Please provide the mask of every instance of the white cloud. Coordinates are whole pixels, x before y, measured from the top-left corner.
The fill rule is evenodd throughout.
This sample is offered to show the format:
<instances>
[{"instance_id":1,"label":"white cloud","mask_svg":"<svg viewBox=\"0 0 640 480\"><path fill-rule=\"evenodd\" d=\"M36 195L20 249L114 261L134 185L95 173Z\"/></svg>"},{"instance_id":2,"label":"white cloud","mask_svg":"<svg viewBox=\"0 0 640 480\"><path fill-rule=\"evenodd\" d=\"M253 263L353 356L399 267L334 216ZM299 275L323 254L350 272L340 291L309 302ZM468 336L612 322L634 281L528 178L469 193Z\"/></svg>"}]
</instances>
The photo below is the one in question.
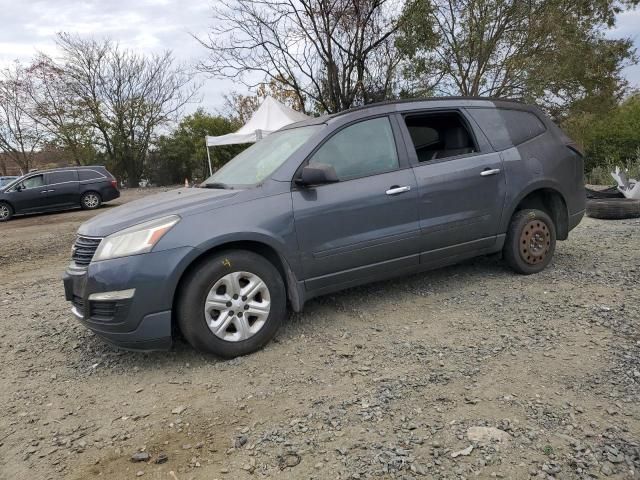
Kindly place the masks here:
<instances>
[{"instance_id":1,"label":"white cloud","mask_svg":"<svg viewBox=\"0 0 640 480\"><path fill-rule=\"evenodd\" d=\"M4 23L0 31L0 66L17 59L25 62L39 50L52 55L55 51L54 37L57 32L64 31L86 35L107 36L119 41L123 46L144 52L172 50L177 60L184 63L193 63L205 56L207 52L191 37L189 33L204 34L211 21L211 0L56 0L52 1L34 0L0 0L0 9ZM222 105L222 95L232 90L245 90L240 84L234 82L201 78L203 84L202 95L204 108L213 111ZM640 48L640 9L620 14L616 28L607 33L611 37L631 36ZM633 85L640 88L640 66L631 66L624 72Z\"/></svg>"}]
</instances>

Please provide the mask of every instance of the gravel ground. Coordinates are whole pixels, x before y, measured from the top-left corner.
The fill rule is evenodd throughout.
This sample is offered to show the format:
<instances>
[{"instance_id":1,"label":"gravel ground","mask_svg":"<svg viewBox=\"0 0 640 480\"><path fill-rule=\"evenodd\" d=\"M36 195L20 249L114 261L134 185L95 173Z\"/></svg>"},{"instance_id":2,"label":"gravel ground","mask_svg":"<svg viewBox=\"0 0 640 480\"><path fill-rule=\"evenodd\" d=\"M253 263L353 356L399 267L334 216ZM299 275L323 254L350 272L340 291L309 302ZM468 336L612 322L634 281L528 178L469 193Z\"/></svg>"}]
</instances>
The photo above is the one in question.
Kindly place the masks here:
<instances>
[{"instance_id":1,"label":"gravel ground","mask_svg":"<svg viewBox=\"0 0 640 480\"><path fill-rule=\"evenodd\" d=\"M358 288L309 302L303 314L291 314L275 340L257 354L225 362L195 352L180 341L172 352L143 354L119 351L100 341L71 318L60 280L77 226L93 213L78 211L18 219L0 226L0 263L1 269L0 328L0 479L194 479L303 478L307 479L426 478L640 478L640 220L604 221L585 219L566 242L559 242L554 263L542 274L526 277L511 274L497 257L482 258L432 272ZM121 203L144 193L126 192Z\"/></svg>"}]
</instances>

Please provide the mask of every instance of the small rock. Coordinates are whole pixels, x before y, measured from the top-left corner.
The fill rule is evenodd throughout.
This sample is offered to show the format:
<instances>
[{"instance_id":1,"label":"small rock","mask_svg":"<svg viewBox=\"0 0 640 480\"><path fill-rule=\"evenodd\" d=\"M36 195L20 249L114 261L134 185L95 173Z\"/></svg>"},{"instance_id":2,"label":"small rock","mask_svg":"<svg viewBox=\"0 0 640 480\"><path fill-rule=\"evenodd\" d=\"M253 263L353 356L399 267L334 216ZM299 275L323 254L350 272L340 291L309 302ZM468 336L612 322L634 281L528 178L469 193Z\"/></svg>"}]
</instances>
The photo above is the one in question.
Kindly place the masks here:
<instances>
[{"instance_id":1,"label":"small rock","mask_svg":"<svg viewBox=\"0 0 640 480\"><path fill-rule=\"evenodd\" d=\"M247 436L243 435L236 437L234 441L234 447L237 448L241 448L246 444L248 440Z\"/></svg>"},{"instance_id":2,"label":"small rock","mask_svg":"<svg viewBox=\"0 0 640 480\"><path fill-rule=\"evenodd\" d=\"M158 464L162 464L167 462L168 460L168 456L166 453L162 452L158 454L158 455L154 461L154 463Z\"/></svg>"},{"instance_id":3,"label":"small rock","mask_svg":"<svg viewBox=\"0 0 640 480\"><path fill-rule=\"evenodd\" d=\"M470 441L481 443L488 443L494 441L503 443L509 441L512 437L506 432L494 427L470 427L467 431L467 436Z\"/></svg>"},{"instance_id":4,"label":"small rock","mask_svg":"<svg viewBox=\"0 0 640 480\"><path fill-rule=\"evenodd\" d=\"M469 456L473 450L473 445L470 445L470 446L462 450L454 452L451 453L451 458L455 458L459 456Z\"/></svg>"},{"instance_id":5,"label":"small rock","mask_svg":"<svg viewBox=\"0 0 640 480\"><path fill-rule=\"evenodd\" d=\"M131 461L134 462L142 462L147 461L151 458L148 452L135 452L131 457Z\"/></svg>"},{"instance_id":6,"label":"small rock","mask_svg":"<svg viewBox=\"0 0 640 480\"><path fill-rule=\"evenodd\" d=\"M137 477L140 477L144 475L144 471L138 471L136 474Z\"/></svg>"},{"instance_id":7,"label":"small rock","mask_svg":"<svg viewBox=\"0 0 640 480\"><path fill-rule=\"evenodd\" d=\"M175 408L170 412L173 414L179 415L185 411L187 407L185 406L179 406Z\"/></svg>"}]
</instances>

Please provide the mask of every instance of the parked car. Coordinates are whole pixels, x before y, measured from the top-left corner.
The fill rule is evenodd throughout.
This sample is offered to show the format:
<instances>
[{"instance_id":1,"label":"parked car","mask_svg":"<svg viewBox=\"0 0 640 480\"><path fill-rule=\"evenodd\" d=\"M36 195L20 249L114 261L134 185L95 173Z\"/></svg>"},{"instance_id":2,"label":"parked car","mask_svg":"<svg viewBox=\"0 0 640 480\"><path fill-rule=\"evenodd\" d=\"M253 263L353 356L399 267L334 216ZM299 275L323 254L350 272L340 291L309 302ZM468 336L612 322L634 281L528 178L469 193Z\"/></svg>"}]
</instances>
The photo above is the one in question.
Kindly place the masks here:
<instances>
[{"instance_id":1,"label":"parked car","mask_svg":"<svg viewBox=\"0 0 640 480\"><path fill-rule=\"evenodd\" d=\"M238 155L196 189L178 189L132 202L94 217L79 228L71 263L64 276L65 291L75 317L97 334L124 348L148 350L169 348L177 330L197 349L228 358L253 352L270 340L282 323L288 306L298 312L309 299L353 286L439 267L480 255L500 252L517 273L530 274L542 271L552 259L557 240L563 240L584 217L583 158L569 138L536 108L513 102L476 99L439 99L379 104L297 123L271 134Z\"/></svg>"},{"instance_id":2,"label":"parked car","mask_svg":"<svg viewBox=\"0 0 640 480\"><path fill-rule=\"evenodd\" d=\"M0 187L2 187L7 184L18 178L17 176L0 176Z\"/></svg>"},{"instance_id":3,"label":"parked car","mask_svg":"<svg viewBox=\"0 0 640 480\"><path fill-rule=\"evenodd\" d=\"M0 188L0 222L9 220L16 214L32 213L80 207L84 209L98 209L102 203L117 199L120 195L115 177L102 166L85 166L62 168L32 172L16 179Z\"/></svg>"}]
</instances>

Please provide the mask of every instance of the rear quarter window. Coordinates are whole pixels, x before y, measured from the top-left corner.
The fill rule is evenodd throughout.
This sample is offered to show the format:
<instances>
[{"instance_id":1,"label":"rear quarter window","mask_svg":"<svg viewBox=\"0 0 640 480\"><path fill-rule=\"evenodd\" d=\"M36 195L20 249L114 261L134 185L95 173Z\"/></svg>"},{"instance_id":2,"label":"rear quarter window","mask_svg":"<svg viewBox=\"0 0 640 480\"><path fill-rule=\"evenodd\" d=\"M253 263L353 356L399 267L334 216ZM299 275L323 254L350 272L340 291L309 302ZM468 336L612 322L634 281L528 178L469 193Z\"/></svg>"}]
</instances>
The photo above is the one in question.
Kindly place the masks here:
<instances>
[{"instance_id":1,"label":"rear quarter window","mask_svg":"<svg viewBox=\"0 0 640 480\"><path fill-rule=\"evenodd\" d=\"M496 108L471 108L467 111L477 123L487 136L494 149L499 150L504 150L521 144L545 132L546 128L542 121L534 114L528 111Z\"/></svg>"},{"instance_id":2,"label":"rear quarter window","mask_svg":"<svg viewBox=\"0 0 640 480\"><path fill-rule=\"evenodd\" d=\"M79 181L86 181L104 179L106 178L106 176L96 171L92 170L79 170L78 173Z\"/></svg>"}]
</instances>

